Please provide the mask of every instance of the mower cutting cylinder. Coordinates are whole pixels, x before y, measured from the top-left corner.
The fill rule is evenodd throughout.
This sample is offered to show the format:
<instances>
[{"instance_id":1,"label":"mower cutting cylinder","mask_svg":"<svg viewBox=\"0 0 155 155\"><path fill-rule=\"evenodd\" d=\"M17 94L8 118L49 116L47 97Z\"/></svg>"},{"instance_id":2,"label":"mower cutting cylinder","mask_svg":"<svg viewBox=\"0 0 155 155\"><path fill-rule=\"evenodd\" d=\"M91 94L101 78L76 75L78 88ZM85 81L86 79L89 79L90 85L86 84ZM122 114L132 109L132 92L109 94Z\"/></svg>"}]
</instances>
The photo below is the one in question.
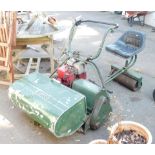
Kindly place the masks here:
<instances>
[{"instance_id":1,"label":"mower cutting cylinder","mask_svg":"<svg viewBox=\"0 0 155 155\"><path fill-rule=\"evenodd\" d=\"M111 106L110 105L110 99L109 99L107 91L98 86L87 80L81 79L77 80L76 79L73 83L72 88L73 89L81 93L85 96L86 96L87 106L87 115L90 115L90 128L92 129L96 129L100 127L104 122L105 120L109 115L109 114L112 110Z\"/></svg>"},{"instance_id":2,"label":"mower cutting cylinder","mask_svg":"<svg viewBox=\"0 0 155 155\"><path fill-rule=\"evenodd\" d=\"M10 86L9 91L9 96L12 102L18 107L25 112L37 122L46 128L47 128L57 137L62 137L71 135L83 125L86 118L86 101L85 96L59 83L55 80L50 79L44 75L37 73L33 73L15 82Z\"/></svg>"}]
</instances>

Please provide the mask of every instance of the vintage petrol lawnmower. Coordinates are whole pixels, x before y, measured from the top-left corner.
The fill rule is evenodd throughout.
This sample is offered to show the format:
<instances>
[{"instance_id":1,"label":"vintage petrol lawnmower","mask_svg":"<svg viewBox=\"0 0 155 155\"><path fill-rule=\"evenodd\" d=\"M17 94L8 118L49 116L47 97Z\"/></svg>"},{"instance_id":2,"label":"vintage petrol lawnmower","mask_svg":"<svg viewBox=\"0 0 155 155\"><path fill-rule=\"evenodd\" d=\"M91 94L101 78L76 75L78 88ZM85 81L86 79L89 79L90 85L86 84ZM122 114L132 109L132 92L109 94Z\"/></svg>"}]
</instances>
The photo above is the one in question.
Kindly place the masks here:
<instances>
[{"instance_id":1,"label":"vintage petrol lawnmower","mask_svg":"<svg viewBox=\"0 0 155 155\"><path fill-rule=\"evenodd\" d=\"M116 68L112 67L112 73L109 77L104 83L100 72L93 60L99 57L103 48L103 45L108 34L110 32L119 27L117 24L102 22L98 21L84 20L75 20L75 21L71 29L69 37L68 47L66 51L61 58L61 63L56 69L50 77L50 78L46 76L39 73L33 73L15 82L10 86L9 91L9 96L12 102L25 112L35 120L46 128L47 128L57 137L61 137L68 136L72 134L79 129L81 129L85 132L88 128L95 129L99 128L105 121L112 109L110 105L110 101L109 97L108 92L105 88L104 85L119 76L123 75L122 81L123 79L125 81L124 76L129 80L130 79L134 81L134 84L126 82L121 82L132 88L134 86L139 88L141 85L141 78L140 80L132 74L131 77L127 70L135 63L137 56L131 56L131 61L126 60L126 65L121 69ZM100 47L95 55L90 57L84 58L77 52L73 52L71 49L71 43L76 30L78 26L83 23L94 23L108 25L108 28L100 44ZM96 70L98 74L101 81L101 86L96 85L87 79L86 65L91 64ZM135 80L137 84L135 86Z\"/></svg>"}]
</instances>

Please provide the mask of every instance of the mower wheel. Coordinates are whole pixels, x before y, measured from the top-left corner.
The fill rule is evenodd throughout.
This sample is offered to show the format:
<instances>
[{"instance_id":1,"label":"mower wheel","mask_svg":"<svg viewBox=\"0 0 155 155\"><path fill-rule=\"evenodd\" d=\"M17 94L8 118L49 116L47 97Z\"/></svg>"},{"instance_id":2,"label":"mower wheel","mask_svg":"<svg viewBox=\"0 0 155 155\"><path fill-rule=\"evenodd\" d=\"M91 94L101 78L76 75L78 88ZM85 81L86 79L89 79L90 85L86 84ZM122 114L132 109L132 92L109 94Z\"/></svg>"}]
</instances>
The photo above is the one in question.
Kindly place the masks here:
<instances>
[{"instance_id":1,"label":"mower wheel","mask_svg":"<svg viewBox=\"0 0 155 155\"><path fill-rule=\"evenodd\" d=\"M101 125L99 124L94 124L96 125L92 124L90 126L91 130L95 130L99 128Z\"/></svg>"},{"instance_id":2,"label":"mower wheel","mask_svg":"<svg viewBox=\"0 0 155 155\"><path fill-rule=\"evenodd\" d=\"M90 127L92 130L96 130L97 129L101 126L108 116L111 111L111 107L109 103L110 101L108 100L110 99L102 96L100 97L96 100L91 116L90 121Z\"/></svg>"}]
</instances>

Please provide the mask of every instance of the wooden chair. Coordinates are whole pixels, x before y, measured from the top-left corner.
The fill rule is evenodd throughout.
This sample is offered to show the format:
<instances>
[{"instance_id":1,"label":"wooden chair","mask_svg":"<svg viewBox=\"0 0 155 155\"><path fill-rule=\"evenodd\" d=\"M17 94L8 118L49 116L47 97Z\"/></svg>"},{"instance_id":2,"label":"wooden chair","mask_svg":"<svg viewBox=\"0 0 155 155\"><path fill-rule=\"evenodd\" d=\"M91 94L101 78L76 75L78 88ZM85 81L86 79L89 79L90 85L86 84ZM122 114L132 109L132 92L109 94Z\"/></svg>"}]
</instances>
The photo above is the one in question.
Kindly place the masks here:
<instances>
[{"instance_id":1,"label":"wooden chair","mask_svg":"<svg viewBox=\"0 0 155 155\"><path fill-rule=\"evenodd\" d=\"M16 41L16 13L14 12L1 12L0 15L0 84L8 85L14 81L14 73L12 59L12 49L14 45L15 47ZM2 76L5 71L5 74L3 78L2 77Z\"/></svg>"}]
</instances>

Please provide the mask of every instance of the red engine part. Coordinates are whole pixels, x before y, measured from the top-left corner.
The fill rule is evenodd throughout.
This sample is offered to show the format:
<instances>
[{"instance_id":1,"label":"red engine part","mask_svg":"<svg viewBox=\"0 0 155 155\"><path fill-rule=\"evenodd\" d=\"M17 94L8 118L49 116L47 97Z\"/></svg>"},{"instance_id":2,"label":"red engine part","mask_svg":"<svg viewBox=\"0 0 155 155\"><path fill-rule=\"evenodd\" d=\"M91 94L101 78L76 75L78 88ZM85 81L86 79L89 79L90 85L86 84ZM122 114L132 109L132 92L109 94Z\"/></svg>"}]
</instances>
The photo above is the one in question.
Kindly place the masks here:
<instances>
[{"instance_id":1,"label":"red engine part","mask_svg":"<svg viewBox=\"0 0 155 155\"><path fill-rule=\"evenodd\" d=\"M86 72L85 72L78 74L78 69L72 66L68 65L64 65L60 67L59 67L57 71L57 80L58 80L63 84L69 87L71 87L72 84L75 79L86 79Z\"/></svg>"},{"instance_id":2,"label":"red engine part","mask_svg":"<svg viewBox=\"0 0 155 155\"><path fill-rule=\"evenodd\" d=\"M86 72L82 73L76 76L77 79L86 79Z\"/></svg>"},{"instance_id":3,"label":"red engine part","mask_svg":"<svg viewBox=\"0 0 155 155\"><path fill-rule=\"evenodd\" d=\"M63 84L67 86L71 87L71 86L73 82L76 78L76 74L75 76L74 71L70 66L66 65L62 65L64 66L59 67L57 71L58 77L57 75L57 80L58 80Z\"/></svg>"}]
</instances>

